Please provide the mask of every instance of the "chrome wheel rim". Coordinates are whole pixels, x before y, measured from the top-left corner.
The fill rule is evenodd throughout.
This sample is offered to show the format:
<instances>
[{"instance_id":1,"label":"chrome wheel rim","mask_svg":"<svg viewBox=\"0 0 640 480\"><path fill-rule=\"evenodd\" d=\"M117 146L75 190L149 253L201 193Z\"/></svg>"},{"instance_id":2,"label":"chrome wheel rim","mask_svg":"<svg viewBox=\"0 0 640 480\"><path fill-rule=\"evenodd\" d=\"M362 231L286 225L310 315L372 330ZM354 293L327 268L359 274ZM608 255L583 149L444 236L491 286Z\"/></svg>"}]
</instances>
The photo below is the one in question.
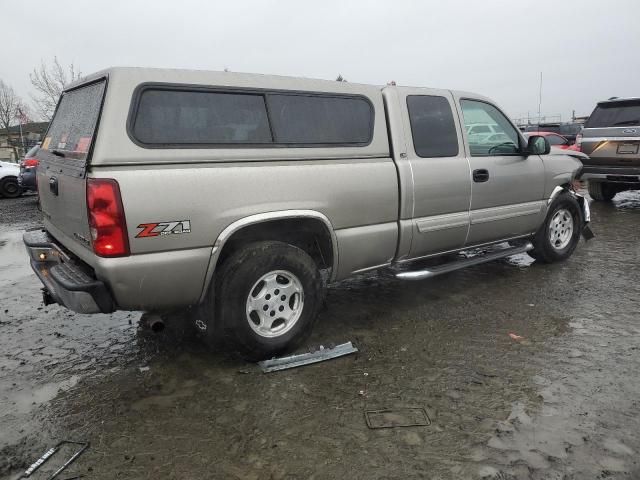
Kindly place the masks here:
<instances>
[{"instance_id":1,"label":"chrome wheel rim","mask_svg":"<svg viewBox=\"0 0 640 480\"><path fill-rule=\"evenodd\" d=\"M304 291L300 280L291 272L284 270L276 270L263 275L253 286L249 292L246 303L246 317L250 327L254 332L263 337L271 338L283 335L290 331L300 318L304 305Z\"/></svg>"},{"instance_id":2,"label":"chrome wheel rim","mask_svg":"<svg viewBox=\"0 0 640 480\"><path fill-rule=\"evenodd\" d=\"M549 238L552 247L557 250L561 250L567 247L572 239L574 227L573 217L569 211L565 209L559 209L553 216L550 222L549 229Z\"/></svg>"}]
</instances>

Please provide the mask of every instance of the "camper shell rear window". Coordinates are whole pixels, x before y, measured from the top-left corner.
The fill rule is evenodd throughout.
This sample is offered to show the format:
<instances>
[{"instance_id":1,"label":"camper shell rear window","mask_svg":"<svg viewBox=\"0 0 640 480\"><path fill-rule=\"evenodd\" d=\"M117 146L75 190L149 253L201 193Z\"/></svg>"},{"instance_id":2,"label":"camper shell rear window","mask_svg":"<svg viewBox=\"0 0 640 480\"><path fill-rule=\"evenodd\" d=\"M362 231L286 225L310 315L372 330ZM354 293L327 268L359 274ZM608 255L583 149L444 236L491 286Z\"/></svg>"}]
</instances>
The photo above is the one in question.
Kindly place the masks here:
<instances>
[{"instance_id":1,"label":"camper shell rear window","mask_svg":"<svg viewBox=\"0 0 640 480\"><path fill-rule=\"evenodd\" d=\"M91 147L98 123L106 85L106 79L104 79L63 92L49 127L38 152L38 156L52 154L57 157L80 163L85 163Z\"/></svg>"},{"instance_id":2,"label":"camper shell rear window","mask_svg":"<svg viewBox=\"0 0 640 480\"><path fill-rule=\"evenodd\" d=\"M147 148L233 148L366 146L373 140L374 110L370 101L364 96L327 93L236 89L223 89L194 86L144 84L139 87L134 94L128 122L129 137L138 145Z\"/></svg>"}]
</instances>

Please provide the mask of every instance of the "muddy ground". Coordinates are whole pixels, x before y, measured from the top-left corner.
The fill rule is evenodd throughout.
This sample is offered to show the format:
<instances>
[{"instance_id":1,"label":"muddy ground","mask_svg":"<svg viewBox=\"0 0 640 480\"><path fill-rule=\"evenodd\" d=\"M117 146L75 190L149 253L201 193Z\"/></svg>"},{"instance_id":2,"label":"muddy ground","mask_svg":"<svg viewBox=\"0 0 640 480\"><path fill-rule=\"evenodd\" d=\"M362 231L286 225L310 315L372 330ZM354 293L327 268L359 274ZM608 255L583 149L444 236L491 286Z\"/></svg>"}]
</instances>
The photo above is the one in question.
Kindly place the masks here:
<instances>
[{"instance_id":1,"label":"muddy ground","mask_svg":"<svg viewBox=\"0 0 640 480\"><path fill-rule=\"evenodd\" d=\"M613 204L592 204L595 240L581 244L572 258L563 264L537 265L525 255L415 283L404 283L386 275L366 275L330 288L326 306L308 346L353 341L361 351L356 355L294 370L265 374L228 351L213 352L175 323L159 336L137 328L139 313L85 316L41 304L39 283L28 267L20 232L39 222L35 196L0 202L0 478L13 478L48 448L63 439L90 441L92 446L59 478L196 479L214 478L261 479L327 478L382 479L640 479L640 271L640 191L618 195ZM424 406L432 422L429 426L370 430L364 421L365 410ZM59 465L70 449L51 459Z\"/></svg>"}]
</instances>

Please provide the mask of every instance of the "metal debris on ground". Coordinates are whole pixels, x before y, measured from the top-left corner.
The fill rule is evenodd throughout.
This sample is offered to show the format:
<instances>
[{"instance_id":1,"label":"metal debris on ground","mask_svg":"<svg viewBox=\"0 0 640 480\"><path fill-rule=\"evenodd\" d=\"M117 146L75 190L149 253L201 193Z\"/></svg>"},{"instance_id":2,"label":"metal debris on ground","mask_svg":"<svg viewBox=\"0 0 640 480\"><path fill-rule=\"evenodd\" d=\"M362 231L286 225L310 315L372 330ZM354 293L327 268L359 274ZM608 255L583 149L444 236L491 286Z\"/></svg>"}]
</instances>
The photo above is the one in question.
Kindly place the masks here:
<instances>
[{"instance_id":1,"label":"metal debris on ground","mask_svg":"<svg viewBox=\"0 0 640 480\"><path fill-rule=\"evenodd\" d=\"M367 425L370 429L395 428L400 427L423 426L428 426L432 423L425 409L420 407L410 408L375 410L365 411L365 418Z\"/></svg>"},{"instance_id":2,"label":"metal debris on ground","mask_svg":"<svg viewBox=\"0 0 640 480\"><path fill-rule=\"evenodd\" d=\"M518 334L512 333L510 333L508 334L510 338L516 341L520 341L525 339L525 337L517 335Z\"/></svg>"},{"instance_id":3,"label":"metal debris on ground","mask_svg":"<svg viewBox=\"0 0 640 480\"><path fill-rule=\"evenodd\" d=\"M78 458L89 446L89 442L79 442L64 440L48 450L37 460L22 473L16 480L24 478L28 478L52 457L55 453L59 451L62 446L67 445L76 445L80 447L69 459L50 476L49 476L47 480L53 480Z\"/></svg>"},{"instance_id":4,"label":"metal debris on ground","mask_svg":"<svg viewBox=\"0 0 640 480\"><path fill-rule=\"evenodd\" d=\"M325 348L321 345L319 349L313 352L266 360L257 363L265 374L266 373L283 370L320 362L358 352L358 350L350 341L332 348Z\"/></svg>"}]
</instances>

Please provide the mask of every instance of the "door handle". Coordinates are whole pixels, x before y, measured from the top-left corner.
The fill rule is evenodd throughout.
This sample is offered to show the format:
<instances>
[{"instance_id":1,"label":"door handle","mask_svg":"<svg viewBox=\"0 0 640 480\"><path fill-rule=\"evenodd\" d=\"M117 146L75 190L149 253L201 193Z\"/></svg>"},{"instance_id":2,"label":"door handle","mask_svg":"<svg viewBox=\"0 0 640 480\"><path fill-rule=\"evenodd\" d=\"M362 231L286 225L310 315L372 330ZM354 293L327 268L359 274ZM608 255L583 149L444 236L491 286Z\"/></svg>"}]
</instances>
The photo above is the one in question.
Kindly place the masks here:
<instances>
[{"instance_id":1,"label":"door handle","mask_svg":"<svg viewBox=\"0 0 640 480\"><path fill-rule=\"evenodd\" d=\"M473 171L473 181L477 183L481 183L486 182L488 181L490 176L488 170L486 169L477 169Z\"/></svg>"},{"instance_id":2,"label":"door handle","mask_svg":"<svg viewBox=\"0 0 640 480\"><path fill-rule=\"evenodd\" d=\"M51 193L56 196L58 196L58 181L56 177L50 177L49 181L49 185Z\"/></svg>"}]
</instances>

